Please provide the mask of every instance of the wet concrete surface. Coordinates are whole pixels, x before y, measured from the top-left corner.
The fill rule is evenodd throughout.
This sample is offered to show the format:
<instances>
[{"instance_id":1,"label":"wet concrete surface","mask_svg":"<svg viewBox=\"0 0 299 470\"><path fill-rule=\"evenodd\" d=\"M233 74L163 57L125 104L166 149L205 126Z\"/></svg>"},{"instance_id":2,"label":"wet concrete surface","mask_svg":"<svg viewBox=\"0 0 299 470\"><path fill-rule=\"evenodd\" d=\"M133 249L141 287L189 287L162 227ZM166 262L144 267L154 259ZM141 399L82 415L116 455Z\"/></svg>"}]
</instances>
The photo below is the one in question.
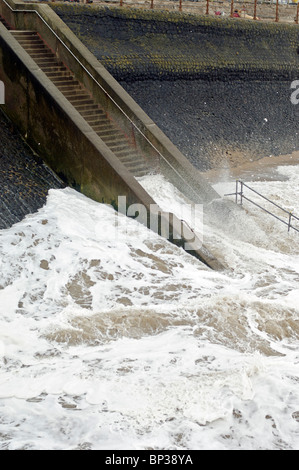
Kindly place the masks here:
<instances>
[{"instance_id":1,"label":"wet concrete surface","mask_svg":"<svg viewBox=\"0 0 299 470\"><path fill-rule=\"evenodd\" d=\"M0 229L5 229L22 220L27 215L35 212L45 204L49 189L55 189L65 187L64 183L55 175L29 147L12 124L0 110Z\"/></svg>"}]
</instances>

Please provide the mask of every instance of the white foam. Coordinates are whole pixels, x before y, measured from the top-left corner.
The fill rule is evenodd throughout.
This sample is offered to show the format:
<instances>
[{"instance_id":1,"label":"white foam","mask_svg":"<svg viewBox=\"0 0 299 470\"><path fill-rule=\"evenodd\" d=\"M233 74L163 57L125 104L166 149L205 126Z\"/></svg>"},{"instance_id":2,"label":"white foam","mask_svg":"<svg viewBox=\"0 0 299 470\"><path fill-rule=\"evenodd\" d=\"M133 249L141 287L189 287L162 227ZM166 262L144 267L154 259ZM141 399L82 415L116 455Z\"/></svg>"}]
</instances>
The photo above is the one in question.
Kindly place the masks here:
<instances>
[{"instance_id":1,"label":"white foam","mask_svg":"<svg viewBox=\"0 0 299 470\"><path fill-rule=\"evenodd\" d=\"M116 215L112 208L98 204L68 188L50 191L46 206L10 229L1 232L0 331L0 432L2 449L72 449L81 448L104 449L299 449L298 419L299 411L298 298L299 260L298 235L290 234L276 221L261 217L257 209L246 207L228 227L204 217L204 241L228 268L224 273L213 272L180 249L154 234L133 220L119 216L116 234ZM280 168L290 181L251 184L260 191L299 213L299 167ZM183 215L186 199L160 177L142 178L143 184L161 206Z\"/></svg>"}]
</instances>

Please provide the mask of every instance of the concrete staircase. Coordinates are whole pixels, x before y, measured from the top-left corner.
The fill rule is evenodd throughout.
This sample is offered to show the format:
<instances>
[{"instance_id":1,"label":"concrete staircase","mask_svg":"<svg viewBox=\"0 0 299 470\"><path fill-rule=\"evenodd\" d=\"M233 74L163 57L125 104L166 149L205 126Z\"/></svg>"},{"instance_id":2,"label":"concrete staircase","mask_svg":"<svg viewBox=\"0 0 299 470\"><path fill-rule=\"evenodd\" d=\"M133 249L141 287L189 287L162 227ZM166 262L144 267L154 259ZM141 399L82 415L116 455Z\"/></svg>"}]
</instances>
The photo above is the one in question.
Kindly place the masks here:
<instances>
[{"instance_id":1,"label":"concrete staircase","mask_svg":"<svg viewBox=\"0 0 299 470\"><path fill-rule=\"evenodd\" d=\"M126 134L112 121L107 116L105 112L95 101L92 96L83 85L76 80L73 74L56 56L54 52L50 49L36 32L32 31L25 31L11 30L11 33L15 38L42 70L69 101L80 114L109 148L135 177L141 177L147 174L155 172L155 168L151 167L144 156L139 152ZM9 27L4 20L0 19L5 26Z\"/></svg>"}]
</instances>

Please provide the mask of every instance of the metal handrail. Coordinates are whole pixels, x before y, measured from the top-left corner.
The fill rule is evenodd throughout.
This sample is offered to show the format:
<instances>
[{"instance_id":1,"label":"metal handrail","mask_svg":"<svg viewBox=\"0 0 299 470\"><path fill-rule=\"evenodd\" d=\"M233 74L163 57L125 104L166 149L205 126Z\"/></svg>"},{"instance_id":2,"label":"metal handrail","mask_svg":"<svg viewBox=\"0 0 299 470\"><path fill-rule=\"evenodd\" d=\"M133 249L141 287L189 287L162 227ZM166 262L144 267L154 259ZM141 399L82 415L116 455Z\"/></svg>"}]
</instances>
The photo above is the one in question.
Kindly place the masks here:
<instances>
[{"instance_id":1,"label":"metal handrail","mask_svg":"<svg viewBox=\"0 0 299 470\"><path fill-rule=\"evenodd\" d=\"M276 203L272 201L245 183L241 180L236 180L236 191L233 193L223 195L226 196L230 196L234 195L236 204L238 204L238 196L240 196L240 205L243 205L243 199L248 201L270 215L283 223L288 226L288 233L291 228L299 233L299 229L295 227L291 224L292 218L299 221L299 217L295 216L292 212L285 209ZM244 186L268 202L275 206L288 215L288 222L287 222L271 212L258 204L244 195L243 188ZM242 190L238 191L238 187L239 183L241 185L241 189Z\"/></svg>"},{"instance_id":2,"label":"metal handrail","mask_svg":"<svg viewBox=\"0 0 299 470\"><path fill-rule=\"evenodd\" d=\"M250 0L252 1L245 0L245 2L238 0L229 0L229 10L228 15L230 18L234 18L234 12L237 2L242 4L241 12L246 12L247 10L245 6L245 3L253 8L251 19L255 21L259 19L257 16L257 9L258 3L264 3L257 0ZM187 8L190 9L191 8L194 10L198 9L198 2L194 2L194 5L189 2L186 8L184 0L178 0L178 3L175 0L170 3L177 4L176 6L180 12ZM283 22L279 15L279 9L282 5L279 5L279 0L269 0L267 3L275 5L275 13L274 22ZM163 4L159 1L155 0L151 0L149 6L144 4L143 8L148 9L148 8L153 9L161 6L161 5L167 8L167 0ZM199 5L205 9L205 14L208 15L210 14L210 6L213 5L213 0L201 0ZM139 5L138 0L132 1L119 0L119 7ZM290 3L294 6L296 6L296 15L294 19L295 24L299 24L299 2L296 3ZM261 18L267 18L267 16L261 15ZM221 0L219 3L223 3ZM239 17L242 18L242 15Z\"/></svg>"},{"instance_id":3,"label":"metal handrail","mask_svg":"<svg viewBox=\"0 0 299 470\"><path fill-rule=\"evenodd\" d=\"M19 9L14 10L5 0L1 0L14 14L19 12L24 13L34 13L38 15L38 16L48 28L68 51L73 57L80 65L89 76L101 89L125 117L148 143L166 163L177 175L193 192L197 198L198 194L194 189L184 178L176 169L163 155L146 136L138 127L120 106L109 94L105 89L96 79L89 71L80 61L76 56L62 40L39 13L38 11L34 10L27 9L23 10Z\"/></svg>"}]
</instances>

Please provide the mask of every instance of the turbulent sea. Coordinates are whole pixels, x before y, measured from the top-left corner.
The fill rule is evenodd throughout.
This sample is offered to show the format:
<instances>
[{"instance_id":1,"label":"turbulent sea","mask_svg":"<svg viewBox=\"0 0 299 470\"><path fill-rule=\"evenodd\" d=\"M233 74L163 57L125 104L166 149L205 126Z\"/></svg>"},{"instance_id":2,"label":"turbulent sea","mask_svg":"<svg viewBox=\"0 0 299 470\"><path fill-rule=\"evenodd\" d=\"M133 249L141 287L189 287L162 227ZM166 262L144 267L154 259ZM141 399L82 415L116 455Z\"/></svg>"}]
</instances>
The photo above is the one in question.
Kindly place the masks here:
<instances>
[{"instance_id":1,"label":"turbulent sea","mask_svg":"<svg viewBox=\"0 0 299 470\"><path fill-rule=\"evenodd\" d=\"M254 206L244 202L244 208L216 218L205 214L202 227L204 243L226 267L222 272L214 272L182 250L125 216L117 216L117 234L115 227L116 215L111 207L95 203L70 188L50 190L45 206L9 229L0 231L0 449L66 450L81 449L256 450L299 449L299 232L288 233L287 227ZM251 182L251 186L295 214L299 215L299 166L278 167L280 177L277 181ZM140 181L160 206L182 216L187 200L160 176L149 176ZM234 183L218 183L215 188L221 196L234 190Z\"/></svg>"}]
</instances>

